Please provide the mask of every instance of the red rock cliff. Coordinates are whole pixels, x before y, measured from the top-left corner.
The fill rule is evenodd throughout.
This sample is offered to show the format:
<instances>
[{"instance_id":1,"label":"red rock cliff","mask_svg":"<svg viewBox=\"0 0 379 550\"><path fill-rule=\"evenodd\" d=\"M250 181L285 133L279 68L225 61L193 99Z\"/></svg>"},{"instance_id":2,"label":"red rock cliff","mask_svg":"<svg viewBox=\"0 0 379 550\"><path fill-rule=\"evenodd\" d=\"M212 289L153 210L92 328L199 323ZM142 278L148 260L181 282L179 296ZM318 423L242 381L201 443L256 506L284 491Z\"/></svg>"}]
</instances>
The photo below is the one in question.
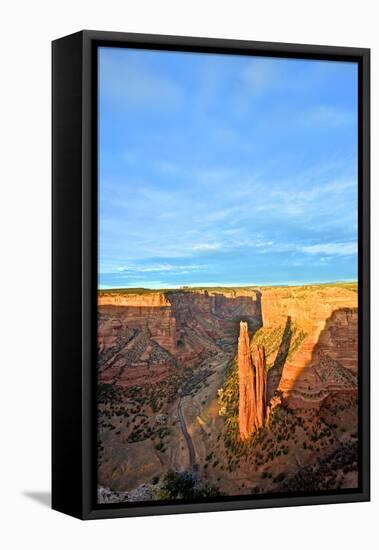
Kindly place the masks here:
<instances>
[{"instance_id":1,"label":"red rock cliff","mask_svg":"<svg viewBox=\"0 0 379 550\"><path fill-rule=\"evenodd\" d=\"M247 322L240 321L240 334L238 342L238 363L239 385L239 430L241 439L245 440L249 438L251 434L262 427L265 419L266 401L266 371L265 352L263 347L255 346L251 351Z\"/></svg>"},{"instance_id":2,"label":"red rock cliff","mask_svg":"<svg viewBox=\"0 0 379 550\"><path fill-rule=\"evenodd\" d=\"M249 320L250 326L261 327L260 295L257 291L226 289L225 291L207 290L184 291L186 290L132 292L100 291L98 298L98 352L99 382L106 383L115 382L125 387L154 383L168 377L176 369L198 367L204 359L220 353L232 353L235 349L235 324L242 317Z\"/></svg>"},{"instance_id":3,"label":"red rock cliff","mask_svg":"<svg viewBox=\"0 0 379 550\"><path fill-rule=\"evenodd\" d=\"M344 392L351 387L355 392L355 384L349 381L354 379L349 376L349 372L341 371L341 366L356 376L358 359L358 296L356 292L338 285L316 285L307 287L283 287L264 289L262 293L262 312L263 326L266 330L284 326L289 318L292 325L304 332L305 337L292 353L288 354L280 370L278 383L275 388L279 390L290 408L319 407L327 395L336 388Z\"/></svg>"}]
</instances>

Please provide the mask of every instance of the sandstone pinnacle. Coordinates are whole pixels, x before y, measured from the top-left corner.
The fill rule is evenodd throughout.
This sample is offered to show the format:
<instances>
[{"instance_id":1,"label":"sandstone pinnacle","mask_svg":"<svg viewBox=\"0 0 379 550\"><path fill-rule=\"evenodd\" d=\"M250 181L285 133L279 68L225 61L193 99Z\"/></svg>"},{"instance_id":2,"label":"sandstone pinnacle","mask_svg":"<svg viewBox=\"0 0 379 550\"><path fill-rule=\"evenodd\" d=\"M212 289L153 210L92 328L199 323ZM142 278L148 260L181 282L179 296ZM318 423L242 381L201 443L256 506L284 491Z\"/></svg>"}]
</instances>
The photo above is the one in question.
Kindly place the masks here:
<instances>
[{"instance_id":1,"label":"sandstone pinnacle","mask_svg":"<svg viewBox=\"0 0 379 550\"><path fill-rule=\"evenodd\" d=\"M240 333L238 341L238 364L239 386L239 430L241 439L245 440L249 438L251 434L263 427L265 421L266 409L266 389L267 381L265 351L263 346L254 346L251 350L247 322L240 321Z\"/></svg>"}]
</instances>

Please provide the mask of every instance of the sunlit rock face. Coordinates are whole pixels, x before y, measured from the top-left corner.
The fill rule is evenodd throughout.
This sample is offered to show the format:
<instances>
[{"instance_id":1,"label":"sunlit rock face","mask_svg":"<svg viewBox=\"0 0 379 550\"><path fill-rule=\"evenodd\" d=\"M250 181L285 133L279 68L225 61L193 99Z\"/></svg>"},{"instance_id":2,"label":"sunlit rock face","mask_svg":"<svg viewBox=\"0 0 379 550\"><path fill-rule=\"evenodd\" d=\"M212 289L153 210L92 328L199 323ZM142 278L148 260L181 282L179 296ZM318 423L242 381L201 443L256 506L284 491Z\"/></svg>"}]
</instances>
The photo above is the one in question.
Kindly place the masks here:
<instances>
[{"instance_id":1,"label":"sunlit rock face","mask_svg":"<svg viewBox=\"0 0 379 550\"><path fill-rule=\"evenodd\" d=\"M358 487L357 390L358 296L354 284L335 284L292 287L185 289L149 291L135 289L128 291L100 291L98 312L99 454L98 484L112 490L104 499L144 499L146 485L153 488L152 479L163 478L168 471L184 471L189 466L189 451L178 414L179 405L195 450L197 474L219 488L223 494L246 494L350 488Z\"/></svg>"},{"instance_id":2,"label":"sunlit rock face","mask_svg":"<svg viewBox=\"0 0 379 550\"><path fill-rule=\"evenodd\" d=\"M318 408L332 392L355 392L358 356L358 322L357 293L340 286L319 286L266 289L262 295L262 314L263 326L268 330L289 325L288 348L277 375L274 386L284 397L287 405L292 408L306 407ZM305 335L300 344L296 347L293 334L294 327ZM269 372L270 379L274 380L274 372Z\"/></svg>"},{"instance_id":3,"label":"sunlit rock face","mask_svg":"<svg viewBox=\"0 0 379 550\"><path fill-rule=\"evenodd\" d=\"M239 426L240 436L242 440L248 439L255 428L255 424L257 413L257 407L255 399L255 385L254 372L252 366L252 360L250 350L250 345L247 322L240 322L240 334L238 342L238 362L239 384Z\"/></svg>"},{"instance_id":4,"label":"sunlit rock face","mask_svg":"<svg viewBox=\"0 0 379 550\"><path fill-rule=\"evenodd\" d=\"M226 289L221 291L213 290L130 292L100 292L98 299L98 359L99 383L116 383L124 387L156 383L168 378L183 368L195 368L204 360L221 353L233 354L236 348L239 319L246 319L252 328L261 326L260 292L247 289Z\"/></svg>"},{"instance_id":5,"label":"sunlit rock face","mask_svg":"<svg viewBox=\"0 0 379 550\"><path fill-rule=\"evenodd\" d=\"M265 352L263 347L258 346L254 346L250 350L250 340L248 330L248 326L246 322L241 321L240 326L240 334L238 342L238 363L239 385L239 429L241 441L249 438L252 433L264 426L266 406L266 371Z\"/></svg>"}]
</instances>

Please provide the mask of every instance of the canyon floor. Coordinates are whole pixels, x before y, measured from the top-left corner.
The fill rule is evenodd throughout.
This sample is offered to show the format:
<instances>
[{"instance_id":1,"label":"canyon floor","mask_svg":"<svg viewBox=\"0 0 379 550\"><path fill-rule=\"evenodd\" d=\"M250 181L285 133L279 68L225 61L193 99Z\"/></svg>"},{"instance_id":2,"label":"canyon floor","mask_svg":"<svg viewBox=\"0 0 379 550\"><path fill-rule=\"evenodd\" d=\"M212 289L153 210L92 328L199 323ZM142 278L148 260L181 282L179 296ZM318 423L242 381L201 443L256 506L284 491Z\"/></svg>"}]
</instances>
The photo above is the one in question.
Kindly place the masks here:
<instances>
[{"instance_id":1,"label":"canyon floor","mask_svg":"<svg viewBox=\"0 0 379 550\"><path fill-rule=\"evenodd\" d=\"M98 494L100 503L148 500L159 500L268 493L331 490L356 487L358 482L357 355L358 293L356 283L287 287L208 288L152 291L142 289L98 291ZM264 346L267 359L267 399L270 406L264 427L243 442L239 435L239 409L237 346L240 321L247 322L251 344Z\"/></svg>"}]
</instances>

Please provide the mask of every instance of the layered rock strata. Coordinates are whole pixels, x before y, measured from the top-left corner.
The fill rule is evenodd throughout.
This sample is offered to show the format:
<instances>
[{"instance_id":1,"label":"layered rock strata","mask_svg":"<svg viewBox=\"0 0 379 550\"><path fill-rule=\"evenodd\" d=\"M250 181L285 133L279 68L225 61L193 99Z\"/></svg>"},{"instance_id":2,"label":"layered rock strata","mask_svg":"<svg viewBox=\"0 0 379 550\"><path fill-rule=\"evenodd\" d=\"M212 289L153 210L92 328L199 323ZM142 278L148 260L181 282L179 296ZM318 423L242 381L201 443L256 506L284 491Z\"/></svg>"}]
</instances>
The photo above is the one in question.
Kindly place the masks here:
<instances>
[{"instance_id":1,"label":"layered rock strata","mask_svg":"<svg viewBox=\"0 0 379 550\"><path fill-rule=\"evenodd\" d=\"M99 382L108 383L115 382L125 387L155 383L165 379L179 367L191 368L197 366L205 359L221 352L234 353L238 330L238 323L241 318L248 320L251 326L261 327L260 292L247 289L237 290L231 289L224 292L209 291L205 290L152 292L138 293L130 292L100 291L98 299L98 356Z\"/></svg>"},{"instance_id":2,"label":"layered rock strata","mask_svg":"<svg viewBox=\"0 0 379 550\"><path fill-rule=\"evenodd\" d=\"M269 372L270 379L276 374L278 378L278 383L275 388L285 399L290 408L320 407L325 398L333 392L347 393L356 391L358 335L357 325L358 321L357 292L338 286L319 286L305 287L288 287L266 289L262 294L262 310L263 326L267 329L285 326L290 319L289 339L290 341L288 353L283 359L279 373ZM292 351L294 342L291 338L292 326L303 332L305 336L300 345Z\"/></svg>"}]
</instances>

